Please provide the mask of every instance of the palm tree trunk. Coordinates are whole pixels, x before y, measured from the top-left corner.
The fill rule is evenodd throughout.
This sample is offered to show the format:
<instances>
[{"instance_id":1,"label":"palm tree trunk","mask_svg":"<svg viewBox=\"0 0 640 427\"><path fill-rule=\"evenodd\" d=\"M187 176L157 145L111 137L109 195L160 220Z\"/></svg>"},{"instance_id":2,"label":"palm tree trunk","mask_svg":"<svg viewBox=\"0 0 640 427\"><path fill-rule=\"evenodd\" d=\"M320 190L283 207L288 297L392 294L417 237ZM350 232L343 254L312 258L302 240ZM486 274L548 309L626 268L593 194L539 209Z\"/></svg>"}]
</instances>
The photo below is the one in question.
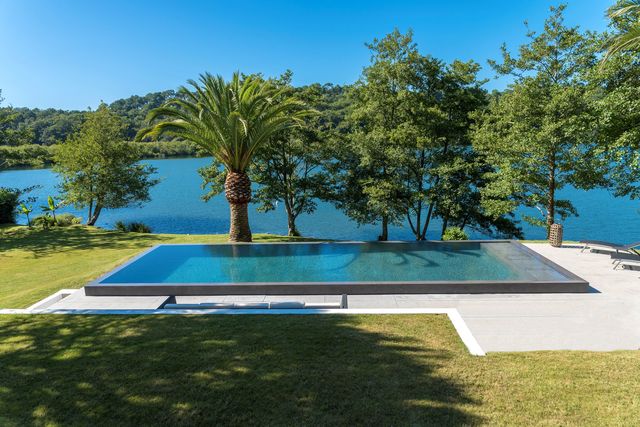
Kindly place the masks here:
<instances>
[{"instance_id":1,"label":"palm tree trunk","mask_svg":"<svg viewBox=\"0 0 640 427\"><path fill-rule=\"evenodd\" d=\"M229 240L233 242L252 242L252 236L249 224L248 211L248 204L251 199L251 182L247 174L243 172L236 172L228 171L225 181L225 195L230 204L230 223Z\"/></svg>"},{"instance_id":2,"label":"palm tree trunk","mask_svg":"<svg viewBox=\"0 0 640 427\"><path fill-rule=\"evenodd\" d=\"M250 228L248 214L248 203L240 204L230 204L230 223L229 240L233 242L252 242L252 234Z\"/></svg>"}]
</instances>

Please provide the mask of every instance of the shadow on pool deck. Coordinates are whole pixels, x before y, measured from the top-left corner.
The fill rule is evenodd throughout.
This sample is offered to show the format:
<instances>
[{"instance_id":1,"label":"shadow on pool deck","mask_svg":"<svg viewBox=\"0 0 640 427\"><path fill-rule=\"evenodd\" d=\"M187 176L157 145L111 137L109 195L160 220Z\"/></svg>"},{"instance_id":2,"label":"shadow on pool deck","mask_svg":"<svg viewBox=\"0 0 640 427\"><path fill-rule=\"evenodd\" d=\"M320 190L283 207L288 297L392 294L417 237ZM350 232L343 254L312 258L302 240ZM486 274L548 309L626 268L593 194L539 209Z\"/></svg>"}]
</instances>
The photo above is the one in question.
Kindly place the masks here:
<instances>
[{"instance_id":1,"label":"shadow on pool deck","mask_svg":"<svg viewBox=\"0 0 640 427\"><path fill-rule=\"evenodd\" d=\"M465 425L482 423L482 419L468 412L478 405L465 392L465 388L438 372L439 368L458 354L451 346L446 317L425 319L420 329L432 331L427 341L418 340L415 333L399 335L396 327L389 329L392 319L362 322L362 318L345 316L265 317L258 316L206 317L13 316L0 319L0 424L114 424L118 425L163 424L312 424L316 425L337 424L398 424Z\"/></svg>"}]
</instances>

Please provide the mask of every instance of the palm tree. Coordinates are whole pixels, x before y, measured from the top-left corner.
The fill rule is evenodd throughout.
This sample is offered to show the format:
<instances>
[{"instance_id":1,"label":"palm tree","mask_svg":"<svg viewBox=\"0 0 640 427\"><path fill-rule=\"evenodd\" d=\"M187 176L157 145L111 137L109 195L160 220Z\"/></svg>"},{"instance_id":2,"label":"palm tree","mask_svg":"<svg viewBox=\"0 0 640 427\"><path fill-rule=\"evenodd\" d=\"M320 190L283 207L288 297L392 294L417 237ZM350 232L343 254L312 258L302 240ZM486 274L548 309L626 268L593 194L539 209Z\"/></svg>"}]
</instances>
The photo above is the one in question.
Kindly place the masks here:
<instances>
[{"instance_id":1,"label":"palm tree","mask_svg":"<svg viewBox=\"0 0 640 427\"><path fill-rule=\"evenodd\" d=\"M607 10L607 15L619 29L618 33L612 36L607 42L607 51L603 59L603 62L607 61L614 54L621 51L635 51L640 53L640 0L621 0Z\"/></svg>"},{"instance_id":2,"label":"palm tree","mask_svg":"<svg viewBox=\"0 0 640 427\"><path fill-rule=\"evenodd\" d=\"M53 223L57 225L57 220L55 212L58 209L63 205L60 203L56 203L55 199L51 196L48 196L47 203L47 205L44 205L40 207L43 212L52 214L53 218Z\"/></svg>"},{"instance_id":3,"label":"palm tree","mask_svg":"<svg viewBox=\"0 0 640 427\"><path fill-rule=\"evenodd\" d=\"M181 138L195 143L206 150L226 168L225 195L230 205L230 241L250 242L252 238L249 223L247 206L251 199L251 182L247 172L254 154L267 139L276 133L296 125L310 112L304 105L268 82L254 77L241 78L237 71L228 83L219 75L215 77L208 73L200 75L199 82L189 80L190 89L183 86L179 89L177 98L150 112L147 118L151 126L139 132L136 138L140 140L149 137L156 139L163 134Z\"/></svg>"},{"instance_id":4,"label":"palm tree","mask_svg":"<svg viewBox=\"0 0 640 427\"><path fill-rule=\"evenodd\" d=\"M33 210L33 208L29 206L28 207L25 203L21 203L19 207L20 208L20 212L25 215L28 223L28 227L31 228L31 224L29 215Z\"/></svg>"}]
</instances>

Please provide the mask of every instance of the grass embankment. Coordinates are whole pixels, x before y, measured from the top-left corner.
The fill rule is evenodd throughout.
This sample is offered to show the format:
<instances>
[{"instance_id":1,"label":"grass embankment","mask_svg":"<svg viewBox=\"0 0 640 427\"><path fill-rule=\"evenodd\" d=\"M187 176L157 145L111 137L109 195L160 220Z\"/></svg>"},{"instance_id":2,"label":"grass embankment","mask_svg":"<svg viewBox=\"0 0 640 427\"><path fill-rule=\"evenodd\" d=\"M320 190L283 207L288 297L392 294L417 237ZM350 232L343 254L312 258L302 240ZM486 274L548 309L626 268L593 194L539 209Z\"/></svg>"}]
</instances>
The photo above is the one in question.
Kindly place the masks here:
<instances>
[{"instance_id":1,"label":"grass embankment","mask_svg":"<svg viewBox=\"0 0 640 427\"><path fill-rule=\"evenodd\" d=\"M491 354L483 359L469 355L445 316L95 316L13 315L0 317L0 425L84 425L233 424L296 425L305 424L460 425L487 424L512 425L635 425L640 416L640 352L547 352ZM225 241L226 236L194 236L130 234L78 227L35 232L20 227L0 230L0 306L25 306L63 287L78 287L150 245L162 243ZM262 240L280 239L272 236L257 236Z\"/></svg>"},{"instance_id":2,"label":"grass embankment","mask_svg":"<svg viewBox=\"0 0 640 427\"><path fill-rule=\"evenodd\" d=\"M184 235L125 233L90 227L77 226L53 229L46 231L38 229L30 230L22 226L0 228L0 308L24 308L62 288L78 288L112 269L137 253L154 245L165 243L214 243L227 241L227 235ZM287 240L287 238L270 235L255 235L255 241Z\"/></svg>"}]
</instances>

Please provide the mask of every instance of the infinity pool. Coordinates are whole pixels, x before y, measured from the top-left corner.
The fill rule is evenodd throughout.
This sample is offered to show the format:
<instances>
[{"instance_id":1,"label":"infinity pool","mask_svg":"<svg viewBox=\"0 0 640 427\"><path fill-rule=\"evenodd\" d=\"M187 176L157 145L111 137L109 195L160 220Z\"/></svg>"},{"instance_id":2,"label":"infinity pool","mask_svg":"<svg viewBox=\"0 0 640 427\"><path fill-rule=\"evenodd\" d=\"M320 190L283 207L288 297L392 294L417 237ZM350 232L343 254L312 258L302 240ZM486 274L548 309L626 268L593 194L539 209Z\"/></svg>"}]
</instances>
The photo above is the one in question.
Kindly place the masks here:
<instances>
[{"instance_id":1,"label":"infinity pool","mask_svg":"<svg viewBox=\"0 0 640 427\"><path fill-rule=\"evenodd\" d=\"M517 242L509 241L470 241L464 242L281 243L193 245L159 245L87 286L87 295L182 295L249 294L421 293L534 292L586 292L589 285L583 280Z\"/></svg>"}]
</instances>

